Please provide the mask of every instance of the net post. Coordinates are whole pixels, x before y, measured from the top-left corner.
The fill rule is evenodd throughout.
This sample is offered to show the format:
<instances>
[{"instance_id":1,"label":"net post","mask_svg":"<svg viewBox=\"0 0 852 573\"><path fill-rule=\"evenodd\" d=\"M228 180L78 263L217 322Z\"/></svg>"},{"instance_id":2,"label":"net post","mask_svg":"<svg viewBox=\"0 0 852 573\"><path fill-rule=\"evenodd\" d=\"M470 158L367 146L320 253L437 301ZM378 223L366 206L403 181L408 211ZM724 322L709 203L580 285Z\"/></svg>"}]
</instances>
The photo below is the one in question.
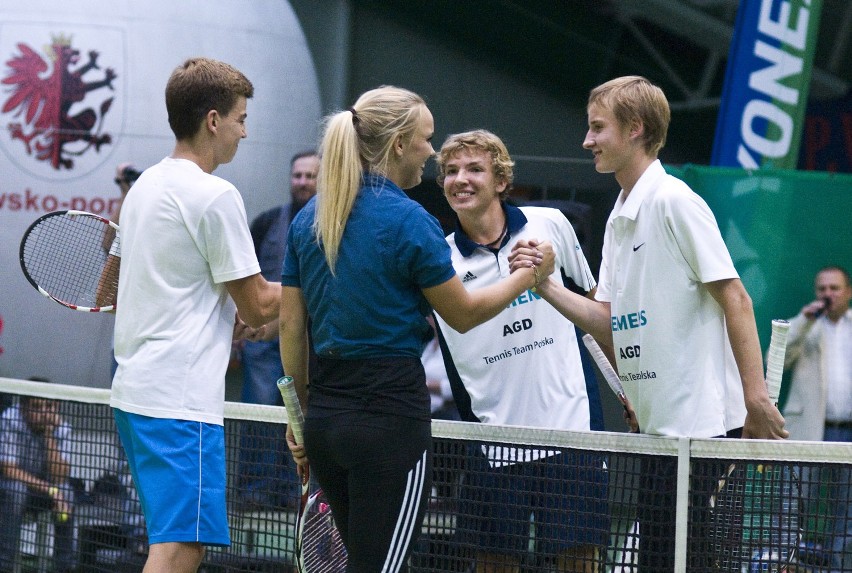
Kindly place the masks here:
<instances>
[{"instance_id":1,"label":"net post","mask_svg":"<svg viewBox=\"0 0 852 573\"><path fill-rule=\"evenodd\" d=\"M691 439L682 436L678 441L677 491L676 502L675 539L674 571L686 571L688 519L690 462Z\"/></svg>"}]
</instances>

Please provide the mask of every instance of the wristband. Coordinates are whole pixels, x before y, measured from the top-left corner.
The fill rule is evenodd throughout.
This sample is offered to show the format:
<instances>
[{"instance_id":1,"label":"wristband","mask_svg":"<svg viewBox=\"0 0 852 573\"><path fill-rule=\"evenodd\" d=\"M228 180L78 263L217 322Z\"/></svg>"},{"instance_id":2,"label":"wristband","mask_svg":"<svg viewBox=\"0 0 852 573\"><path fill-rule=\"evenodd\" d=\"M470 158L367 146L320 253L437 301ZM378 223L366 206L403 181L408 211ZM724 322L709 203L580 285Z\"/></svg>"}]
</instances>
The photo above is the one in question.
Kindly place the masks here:
<instances>
[{"instance_id":1,"label":"wristband","mask_svg":"<svg viewBox=\"0 0 852 573\"><path fill-rule=\"evenodd\" d=\"M59 492L59 488L55 487L56 486L52 486L48 488L47 492L50 497L54 498Z\"/></svg>"},{"instance_id":2,"label":"wristband","mask_svg":"<svg viewBox=\"0 0 852 573\"><path fill-rule=\"evenodd\" d=\"M531 292L536 292L536 288L540 283L540 278L539 274L538 267L534 265L532 269L534 273L534 284L531 290Z\"/></svg>"}]
</instances>

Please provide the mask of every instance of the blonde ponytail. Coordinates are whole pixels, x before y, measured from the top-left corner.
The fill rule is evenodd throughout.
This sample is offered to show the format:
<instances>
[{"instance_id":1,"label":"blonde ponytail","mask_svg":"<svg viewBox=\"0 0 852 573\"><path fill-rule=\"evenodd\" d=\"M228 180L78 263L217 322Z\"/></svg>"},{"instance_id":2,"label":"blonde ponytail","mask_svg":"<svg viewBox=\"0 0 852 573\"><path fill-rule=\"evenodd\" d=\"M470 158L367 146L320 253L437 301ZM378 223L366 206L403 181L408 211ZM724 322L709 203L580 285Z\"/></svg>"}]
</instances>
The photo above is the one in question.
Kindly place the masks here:
<instances>
[{"instance_id":1,"label":"blonde ponytail","mask_svg":"<svg viewBox=\"0 0 852 573\"><path fill-rule=\"evenodd\" d=\"M317 209L314 224L314 232L317 240L322 245L329 268L334 273L346 225L359 190L363 171L386 176L394 143L399 137L410 141L425 107L425 101L418 95L408 90L391 86L382 86L362 94L352 108L327 117L321 148L321 159L317 182Z\"/></svg>"}]
</instances>

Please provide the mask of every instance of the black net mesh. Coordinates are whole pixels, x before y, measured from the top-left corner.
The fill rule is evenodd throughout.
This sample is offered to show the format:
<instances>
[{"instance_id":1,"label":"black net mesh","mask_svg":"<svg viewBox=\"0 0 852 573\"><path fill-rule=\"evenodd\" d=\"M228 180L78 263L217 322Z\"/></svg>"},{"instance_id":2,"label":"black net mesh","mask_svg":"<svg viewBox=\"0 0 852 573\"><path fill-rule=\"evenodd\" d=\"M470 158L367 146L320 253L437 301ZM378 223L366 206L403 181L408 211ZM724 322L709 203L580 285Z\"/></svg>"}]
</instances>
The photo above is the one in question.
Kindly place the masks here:
<instances>
[{"instance_id":1,"label":"black net mesh","mask_svg":"<svg viewBox=\"0 0 852 573\"><path fill-rule=\"evenodd\" d=\"M771 571L789 561L788 571L852 572L850 477L852 446L845 444L774 443L721 440L682 441L614 433L574 433L435 421L431 494L420 536L409 559L410 572L508 571L510 566L525 572L584 571L592 572ZM149 545L141 507L118 440L107 391L0 379L0 389L14 395L0 422L3 529L0 570L141 571ZM284 440L284 408L229 404L226 413L227 500L232 544L226 548L208 548L202 571L293 571L300 484ZM25 407L43 414L57 408L61 420L56 445L69 467L68 480L50 480L47 446L25 433L20 426ZM9 467L18 467L49 482L57 491L45 492L16 480Z\"/></svg>"}]
</instances>

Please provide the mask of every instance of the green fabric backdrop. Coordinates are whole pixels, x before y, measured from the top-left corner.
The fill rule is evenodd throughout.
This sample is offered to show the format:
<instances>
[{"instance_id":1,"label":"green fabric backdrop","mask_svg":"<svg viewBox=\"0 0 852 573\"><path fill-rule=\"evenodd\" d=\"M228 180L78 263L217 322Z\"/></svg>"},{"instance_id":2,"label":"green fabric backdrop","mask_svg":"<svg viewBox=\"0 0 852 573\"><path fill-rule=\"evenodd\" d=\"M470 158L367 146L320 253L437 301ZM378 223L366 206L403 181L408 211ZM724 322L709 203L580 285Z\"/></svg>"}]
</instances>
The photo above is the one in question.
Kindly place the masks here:
<instances>
[{"instance_id":1,"label":"green fabric backdrop","mask_svg":"<svg viewBox=\"0 0 852 573\"><path fill-rule=\"evenodd\" d=\"M813 277L821 267L832 264L841 265L852 273L852 175L788 170L768 170L747 171L741 169L687 165L680 167L665 166L668 172L684 181L707 202L714 213L735 265L754 303L755 313L763 350L768 348L772 318L790 318L814 298ZM782 404L786 396L786 383L782 391Z\"/></svg>"}]
</instances>

